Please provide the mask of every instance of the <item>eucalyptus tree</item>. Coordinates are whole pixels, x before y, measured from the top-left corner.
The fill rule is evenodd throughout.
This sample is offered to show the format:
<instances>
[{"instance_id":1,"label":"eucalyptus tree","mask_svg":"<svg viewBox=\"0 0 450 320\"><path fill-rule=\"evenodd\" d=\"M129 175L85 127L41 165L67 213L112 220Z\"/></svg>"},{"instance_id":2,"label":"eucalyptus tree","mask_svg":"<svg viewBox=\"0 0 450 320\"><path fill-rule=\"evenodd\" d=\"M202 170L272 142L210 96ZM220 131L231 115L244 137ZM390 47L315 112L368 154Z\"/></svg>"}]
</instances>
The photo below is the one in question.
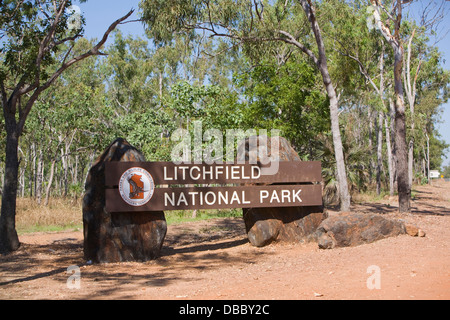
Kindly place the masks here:
<instances>
[{"instance_id":1,"label":"eucalyptus tree","mask_svg":"<svg viewBox=\"0 0 450 320\"><path fill-rule=\"evenodd\" d=\"M410 113L410 126L412 134L408 135L409 144L408 147L408 162L409 182L412 186L413 178L415 127L415 106L419 87L418 80L423 72L423 63L429 59L429 51L435 49L436 43L442 40L442 34L448 33L448 30L444 30L440 28L440 23L449 15L449 9L444 0L433 0L429 1L418 1L412 4L410 9L407 14L414 10L418 12L419 16L414 20L410 18L402 24L402 31L404 39L404 61L403 76L404 90ZM433 43L430 38L432 38L436 41Z\"/></svg>"},{"instance_id":2,"label":"eucalyptus tree","mask_svg":"<svg viewBox=\"0 0 450 320\"><path fill-rule=\"evenodd\" d=\"M408 148L407 137L407 128L405 100L404 96L406 90L411 113L413 116L416 95L415 94L415 86L416 78L419 74L421 62L420 58L414 73L410 70L412 42L415 34L414 27L410 33L403 22L403 14L404 6L413 2L412 0L369 0L370 6L368 10L372 14L372 19L369 25L379 31L391 48L394 59L393 71L394 89L395 123L395 141L396 145L398 189L399 201L399 212L410 212L411 189L410 178L410 169L412 169L412 149L413 141ZM427 21L425 11L422 15L422 21ZM405 43L407 43L407 55L405 58ZM437 13L438 15L442 14L440 8ZM414 130L414 120L412 117L412 125ZM411 159L410 165L408 165L408 158ZM410 79L412 75L414 80Z\"/></svg>"},{"instance_id":3,"label":"eucalyptus tree","mask_svg":"<svg viewBox=\"0 0 450 320\"><path fill-rule=\"evenodd\" d=\"M338 99L328 68L327 56L323 38L316 14L316 3L309 0L287 1L276 1L272 4L261 1L227 1L223 0L211 1L172 1L144 0L139 4L143 10L142 18L147 26L150 34L157 43L170 43L178 32L190 33L194 30L206 32L209 37L220 37L228 39L232 47L243 45L245 53L258 55L264 44L268 42L282 42L298 49L305 54L320 72L324 88L330 101L330 116L339 185L339 192L342 210L349 210L350 202L345 164L339 126L338 111L339 106Z\"/></svg>"},{"instance_id":4,"label":"eucalyptus tree","mask_svg":"<svg viewBox=\"0 0 450 320\"><path fill-rule=\"evenodd\" d=\"M326 25L326 31L337 55L333 56L334 66L337 70L332 70L338 79L345 81L342 87L344 100L357 101L365 100L367 104L366 111L369 116L369 131L368 144L370 153L375 154L372 149L376 149L376 166L371 158L369 166L369 174L371 175L372 167L376 167L376 184L377 194L381 192L381 179L383 168L383 126L386 127L386 147L388 162L390 192L393 196L394 176L395 169L393 150L390 139L390 127L388 123L390 112L389 96L392 83L389 74L389 67L392 63L392 56L387 52L385 40L367 28L367 17L365 2L357 0L350 2L342 0L325 1L322 7L322 19L327 19L332 22ZM375 123L376 148L373 148L372 131ZM369 92L369 95L364 95L363 92ZM395 120L391 117L391 123Z\"/></svg>"},{"instance_id":5,"label":"eucalyptus tree","mask_svg":"<svg viewBox=\"0 0 450 320\"><path fill-rule=\"evenodd\" d=\"M106 41L110 33L119 24L130 16L133 11L112 23L98 42L87 51L75 57L68 59L75 42L83 33L83 19L70 0L29 0L22 1L4 0L0 8L0 31L2 38L0 50L1 54L0 79L0 91L6 135L5 160L5 168L0 221L0 251L9 252L17 249L20 245L15 227L16 199L19 161L18 154L19 139L23 132L28 117L37 99L67 68L88 57L102 54L100 49ZM66 54L60 55L61 50L65 50Z\"/></svg>"},{"instance_id":6,"label":"eucalyptus tree","mask_svg":"<svg viewBox=\"0 0 450 320\"><path fill-rule=\"evenodd\" d=\"M406 25L411 29L406 50L405 65L403 76L405 87L405 91L409 107L408 119L410 119L407 134L409 145L408 165L410 184L412 184L414 176L416 176L420 170L412 170L417 167L416 162L416 158L421 159L424 154L423 149L425 144L430 142L430 139L425 139L433 136L432 145L439 150L438 136L436 136L435 123L439 121L439 106L447 101L448 97L449 76L450 72L442 70L442 55L435 46L429 44L428 37L424 33L425 29L417 27L415 24Z\"/></svg>"},{"instance_id":7,"label":"eucalyptus tree","mask_svg":"<svg viewBox=\"0 0 450 320\"><path fill-rule=\"evenodd\" d=\"M414 141L414 165L417 176L421 176L417 173L422 171L424 177L429 180L428 175L430 169L439 169L445 156L445 150L450 146L442 141L435 124L442 122L442 112L441 105L447 102L449 97L450 81L450 72L442 68L441 63L443 58L436 48L427 46L423 49L427 52L422 57L419 76L414 81L416 84L416 94L414 108L414 120L415 131L410 125L409 135ZM422 160L422 167L420 161L420 160Z\"/></svg>"},{"instance_id":8,"label":"eucalyptus tree","mask_svg":"<svg viewBox=\"0 0 450 320\"><path fill-rule=\"evenodd\" d=\"M373 25L382 35L391 48L394 56L393 76L394 80L394 95L395 117L395 139L397 163L397 176L398 186L399 208L399 212L410 212L411 191L411 187L409 183L408 166L408 150L406 140L406 118L404 98L404 90L402 78L403 68L404 52L402 34L400 30L403 16L402 13L404 3L411 2L402 0L390 1L370 0L371 8L374 21Z\"/></svg>"}]
</instances>

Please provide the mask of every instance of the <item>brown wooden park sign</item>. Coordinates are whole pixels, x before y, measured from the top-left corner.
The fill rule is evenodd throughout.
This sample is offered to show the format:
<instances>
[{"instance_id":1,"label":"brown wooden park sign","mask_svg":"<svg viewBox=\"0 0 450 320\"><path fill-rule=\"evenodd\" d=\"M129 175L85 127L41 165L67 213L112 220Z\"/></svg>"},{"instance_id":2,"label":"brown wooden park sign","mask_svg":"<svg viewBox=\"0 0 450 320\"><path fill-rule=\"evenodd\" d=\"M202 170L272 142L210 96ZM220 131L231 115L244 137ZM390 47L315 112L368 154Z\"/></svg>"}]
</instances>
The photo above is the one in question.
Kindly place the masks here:
<instances>
[{"instance_id":1,"label":"brown wooden park sign","mask_svg":"<svg viewBox=\"0 0 450 320\"><path fill-rule=\"evenodd\" d=\"M105 180L106 190L106 211L111 212L133 212L198 209L245 208L317 206L322 206L322 186L316 182L321 182L321 163L317 161L280 161L276 174L263 174L263 166L259 164L209 164L205 163L197 164L175 164L171 162L106 162Z\"/></svg>"}]
</instances>

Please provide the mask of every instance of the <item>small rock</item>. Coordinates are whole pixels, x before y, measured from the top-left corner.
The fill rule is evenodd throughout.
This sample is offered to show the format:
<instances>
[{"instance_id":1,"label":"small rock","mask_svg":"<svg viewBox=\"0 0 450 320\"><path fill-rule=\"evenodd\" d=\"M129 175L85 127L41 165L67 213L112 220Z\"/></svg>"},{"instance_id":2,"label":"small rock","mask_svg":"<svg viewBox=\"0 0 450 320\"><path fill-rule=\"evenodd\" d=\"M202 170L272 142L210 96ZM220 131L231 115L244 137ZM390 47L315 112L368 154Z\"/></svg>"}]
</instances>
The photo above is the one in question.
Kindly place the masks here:
<instances>
[{"instance_id":1,"label":"small rock","mask_svg":"<svg viewBox=\"0 0 450 320\"><path fill-rule=\"evenodd\" d=\"M411 236L417 237L415 236L423 237L425 236L425 232L421 229L414 225L410 224L405 224L406 233Z\"/></svg>"},{"instance_id":2,"label":"small rock","mask_svg":"<svg viewBox=\"0 0 450 320\"><path fill-rule=\"evenodd\" d=\"M418 236L419 230L419 228L414 225L409 224L405 224L406 233L411 236Z\"/></svg>"},{"instance_id":3,"label":"small rock","mask_svg":"<svg viewBox=\"0 0 450 320\"><path fill-rule=\"evenodd\" d=\"M322 297L323 295L323 294L315 292L314 291L314 296L317 297Z\"/></svg>"}]
</instances>

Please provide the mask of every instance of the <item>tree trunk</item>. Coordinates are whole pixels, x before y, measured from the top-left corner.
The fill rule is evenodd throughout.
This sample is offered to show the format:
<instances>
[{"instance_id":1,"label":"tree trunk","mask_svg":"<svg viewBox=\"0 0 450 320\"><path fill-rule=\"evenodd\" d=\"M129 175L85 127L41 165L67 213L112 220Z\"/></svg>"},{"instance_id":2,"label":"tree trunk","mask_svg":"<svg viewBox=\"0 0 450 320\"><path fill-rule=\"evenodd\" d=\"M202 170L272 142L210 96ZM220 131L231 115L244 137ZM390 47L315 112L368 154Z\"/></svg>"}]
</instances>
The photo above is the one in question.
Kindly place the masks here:
<instances>
[{"instance_id":1,"label":"tree trunk","mask_svg":"<svg viewBox=\"0 0 450 320\"><path fill-rule=\"evenodd\" d=\"M30 144L29 149L29 166L30 164L29 171L28 182L29 194L30 199L33 195L33 174L34 158L32 150L33 150L33 144Z\"/></svg>"},{"instance_id":2,"label":"tree trunk","mask_svg":"<svg viewBox=\"0 0 450 320\"><path fill-rule=\"evenodd\" d=\"M386 140L387 151L388 161L389 183L389 192L390 196L394 196L394 178L393 161L390 132L390 127L388 124L388 118L386 115L384 122L385 120Z\"/></svg>"},{"instance_id":3,"label":"tree trunk","mask_svg":"<svg viewBox=\"0 0 450 320\"><path fill-rule=\"evenodd\" d=\"M373 161L373 127L372 114L373 114L372 110L370 106L368 106L368 130L369 128L368 136L369 156L369 165L368 169L369 179L369 185L372 186L373 170L374 166Z\"/></svg>"},{"instance_id":4,"label":"tree trunk","mask_svg":"<svg viewBox=\"0 0 450 320\"><path fill-rule=\"evenodd\" d=\"M398 190L397 175L397 155L396 157L397 151L395 141L395 106L393 101L390 97L389 99L390 113L391 124L390 122L390 132L392 147L392 160L393 182L393 186L394 190Z\"/></svg>"},{"instance_id":5,"label":"tree trunk","mask_svg":"<svg viewBox=\"0 0 450 320\"><path fill-rule=\"evenodd\" d=\"M335 155L337 170L337 179L339 186L340 203L340 207L341 211L349 211L350 207L350 197L348 189L347 177L342 143L340 132L338 114L338 102L335 91L330 81L326 87L329 99L330 99L330 109L331 125Z\"/></svg>"},{"instance_id":6,"label":"tree trunk","mask_svg":"<svg viewBox=\"0 0 450 320\"><path fill-rule=\"evenodd\" d=\"M15 227L16 201L18 182L18 168L19 164L18 159L18 151L19 135L17 131L17 126L14 115L7 117L5 113L5 124L7 135L5 153L5 164L4 183L2 195L2 202L0 220L0 252L5 253L19 249L20 244Z\"/></svg>"},{"instance_id":7,"label":"tree trunk","mask_svg":"<svg viewBox=\"0 0 450 320\"><path fill-rule=\"evenodd\" d=\"M413 180L413 160L414 162L413 156L414 156L413 152L413 148L414 144L413 139L411 139L409 140L408 149L408 182L410 186L410 188L412 188ZM412 130L414 130L413 127Z\"/></svg>"},{"instance_id":8,"label":"tree trunk","mask_svg":"<svg viewBox=\"0 0 450 320\"><path fill-rule=\"evenodd\" d=\"M378 112L377 134L377 157L376 178L376 183L377 183L376 187L377 195L380 195L381 191L381 181L382 159L382 137L383 119L383 115L382 110Z\"/></svg>"},{"instance_id":9,"label":"tree trunk","mask_svg":"<svg viewBox=\"0 0 450 320\"><path fill-rule=\"evenodd\" d=\"M327 65L327 60L324 43L321 34L320 28L310 1L299 0L310 23L314 35L318 50L318 58L315 62L322 76L323 83L330 101L330 111L331 125L336 164L337 168L337 180L339 185L340 205L341 211L349 211L350 207L350 200L343 149L341 136L340 133L338 113L338 99L330 77Z\"/></svg>"},{"instance_id":10,"label":"tree trunk","mask_svg":"<svg viewBox=\"0 0 450 320\"><path fill-rule=\"evenodd\" d=\"M35 192L36 198L36 202L41 205L42 195L43 173L44 164L43 163L43 154L42 150L39 150L39 154L37 166L36 179L36 188Z\"/></svg>"},{"instance_id":11,"label":"tree trunk","mask_svg":"<svg viewBox=\"0 0 450 320\"><path fill-rule=\"evenodd\" d=\"M416 30L414 29L408 41L408 45L406 63L406 68L404 68L404 75L405 87L411 114L411 135L409 143L408 166L409 180L410 188L412 187L413 179L413 174L414 154L413 150L414 146L414 132L415 126L414 111L416 92L416 82L422 60L421 59L412 82L411 79L411 61L412 43Z\"/></svg>"},{"instance_id":12,"label":"tree trunk","mask_svg":"<svg viewBox=\"0 0 450 320\"><path fill-rule=\"evenodd\" d=\"M397 160L398 184L399 206L399 212L410 212L410 199L411 191L409 183L408 166L408 154L406 142L406 135L405 114L400 112L396 112L396 138L395 136L397 151Z\"/></svg>"},{"instance_id":13,"label":"tree trunk","mask_svg":"<svg viewBox=\"0 0 450 320\"><path fill-rule=\"evenodd\" d=\"M61 158L62 167L63 181L63 190L62 188L63 193L63 197L66 198L67 197L68 185L68 167L67 158L63 147L60 148ZM62 137L60 137L60 142L62 142Z\"/></svg>"},{"instance_id":14,"label":"tree trunk","mask_svg":"<svg viewBox=\"0 0 450 320\"><path fill-rule=\"evenodd\" d=\"M426 158L424 149L423 147L424 158L423 156L422 161L422 171L424 178L426 175L426 163L425 156Z\"/></svg>"},{"instance_id":15,"label":"tree trunk","mask_svg":"<svg viewBox=\"0 0 450 320\"><path fill-rule=\"evenodd\" d=\"M402 77L403 48L400 46L394 49L394 86L395 96L394 94L395 102L395 141L396 145L397 167L398 190L399 202L399 212L410 212L410 201L411 191L409 183L408 164L408 149L406 141L406 123L405 108L403 96L403 89L401 75Z\"/></svg>"},{"instance_id":16,"label":"tree trunk","mask_svg":"<svg viewBox=\"0 0 450 320\"><path fill-rule=\"evenodd\" d=\"M79 156L77 153L75 156L75 163L73 179L73 184L78 184L78 168Z\"/></svg>"},{"instance_id":17,"label":"tree trunk","mask_svg":"<svg viewBox=\"0 0 450 320\"><path fill-rule=\"evenodd\" d=\"M33 180L33 191L34 189L33 196L36 201L37 183L37 170L36 166L37 152L37 148L35 143L33 143L33 166L32 170Z\"/></svg>"},{"instance_id":18,"label":"tree trunk","mask_svg":"<svg viewBox=\"0 0 450 320\"><path fill-rule=\"evenodd\" d=\"M50 176L49 178L47 187L46 192L46 197L44 202L44 206L48 206L52 183L53 181L55 165L56 160L53 160L51 164L50 172Z\"/></svg>"},{"instance_id":19,"label":"tree trunk","mask_svg":"<svg viewBox=\"0 0 450 320\"><path fill-rule=\"evenodd\" d=\"M0 179L1 177L0 186L0 196L1 196L3 188L4 182L4 174L3 167L0 167Z\"/></svg>"},{"instance_id":20,"label":"tree trunk","mask_svg":"<svg viewBox=\"0 0 450 320\"><path fill-rule=\"evenodd\" d=\"M428 184L431 184L430 173L430 163L429 146L429 137L426 131L426 137L427 141L426 146L427 144L427 176Z\"/></svg>"},{"instance_id":21,"label":"tree trunk","mask_svg":"<svg viewBox=\"0 0 450 320\"><path fill-rule=\"evenodd\" d=\"M162 71L159 71L159 96L161 106L162 104L162 98L163 100L162 96L163 92L162 94L163 88L163 76Z\"/></svg>"}]
</instances>

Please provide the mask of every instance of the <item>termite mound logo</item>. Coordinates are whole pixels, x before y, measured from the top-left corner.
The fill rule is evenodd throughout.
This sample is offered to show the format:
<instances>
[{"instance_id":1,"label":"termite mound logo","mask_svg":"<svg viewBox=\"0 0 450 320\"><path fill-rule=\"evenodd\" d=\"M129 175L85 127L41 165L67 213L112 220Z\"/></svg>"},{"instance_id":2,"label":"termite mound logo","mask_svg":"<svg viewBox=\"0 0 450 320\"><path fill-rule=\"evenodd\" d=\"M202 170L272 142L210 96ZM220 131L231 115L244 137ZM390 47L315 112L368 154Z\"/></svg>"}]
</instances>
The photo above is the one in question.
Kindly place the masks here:
<instances>
[{"instance_id":1,"label":"termite mound logo","mask_svg":"<svg viewBox=\"0 0 450 320\"><path fill-rule=\"evenodd\" d=\"M122 175L119 182L119 191L122 198L125 202L133 206L141 206L147 203L151 198L153 194L155 188L153 179L150 173L144 169L139 167L134 167L125 171Z\"/></svg>"}]
</instances>

